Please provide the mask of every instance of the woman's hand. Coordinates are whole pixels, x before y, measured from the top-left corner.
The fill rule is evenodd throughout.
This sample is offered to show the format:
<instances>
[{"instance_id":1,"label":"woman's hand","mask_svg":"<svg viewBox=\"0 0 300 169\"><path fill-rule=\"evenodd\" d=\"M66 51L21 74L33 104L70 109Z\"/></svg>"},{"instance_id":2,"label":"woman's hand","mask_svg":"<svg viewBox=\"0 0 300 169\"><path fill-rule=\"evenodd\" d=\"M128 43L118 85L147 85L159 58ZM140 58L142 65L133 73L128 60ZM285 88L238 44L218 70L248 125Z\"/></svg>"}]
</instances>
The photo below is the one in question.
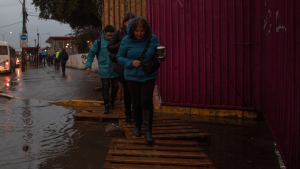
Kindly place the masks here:
<instances>
[{"instance_id":1,"label":"woman's hand","mask_svg":"<svg viewBox=\"0 0 300 169\"><path fill-rule=\"evenodd\" d=\"M159 56L157 57L161 58L165 58L166 56L166 52L164 52L163 55L163 57ZM155 53L158 55L158 52Z\"/></svg>"},{"instance_id":2,"label":"woman's hand","mask_svg":"<svg viewBox=\"0 0 300 169\"><path fill-rule=\"evenodd\" d=\"M134 67L138 67L141 66L141 61L137 60L133 60L132 64Z\"/></svg>"},{"instance_id":3,"label":"woman's hand","mask_svg":"<svg viewBox=\"0 0 300 169\"><path fill-rule=\"evenodd\" d=\"M87 74L90 74L91 70L91 68L87 68L86 71Z\"/></svg>"}]
</instances>

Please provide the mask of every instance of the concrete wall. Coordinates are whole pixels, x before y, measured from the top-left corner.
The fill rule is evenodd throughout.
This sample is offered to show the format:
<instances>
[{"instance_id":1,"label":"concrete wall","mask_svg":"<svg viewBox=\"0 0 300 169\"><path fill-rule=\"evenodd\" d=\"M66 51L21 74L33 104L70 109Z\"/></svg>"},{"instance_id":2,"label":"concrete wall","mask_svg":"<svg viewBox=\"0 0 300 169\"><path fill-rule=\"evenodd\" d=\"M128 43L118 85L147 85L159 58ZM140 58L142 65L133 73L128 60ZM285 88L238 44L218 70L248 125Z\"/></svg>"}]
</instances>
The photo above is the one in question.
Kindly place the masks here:
<instances>
[{"instance_id":1,"label":"concrete wall","mask_svg":"<svg viewBox=\"0 0 300 169\"><path fill-rule=\"evenodd\" d=\"M69 67L77 69L81 69L84 70L85 68L88 54L86 53L87 54L83 54L71 55L69 56L69 60L67 61L66 66ZM95 56L93 63L92 64L92 72L98 72L98 61Z\"/></svg>"}]
</instances>

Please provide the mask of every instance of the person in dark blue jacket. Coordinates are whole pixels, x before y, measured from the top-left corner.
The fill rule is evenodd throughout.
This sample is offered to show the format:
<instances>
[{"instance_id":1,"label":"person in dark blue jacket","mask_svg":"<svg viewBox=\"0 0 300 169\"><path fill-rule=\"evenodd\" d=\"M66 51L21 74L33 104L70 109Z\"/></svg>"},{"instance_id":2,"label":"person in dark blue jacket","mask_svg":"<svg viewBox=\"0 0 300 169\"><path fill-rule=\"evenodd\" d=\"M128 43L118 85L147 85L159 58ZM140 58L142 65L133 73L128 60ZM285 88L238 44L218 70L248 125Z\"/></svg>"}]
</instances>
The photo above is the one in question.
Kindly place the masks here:
<instances>
[{"instance_id":1,"label":"person in dark blue jacket","mask_svg":"<svg viewBox=\"0 0 300 169\"><path fill-rule=\"evenodd\" d=\"M110 109L114 109L114 101L119 88L119 82L118 84L119 76L113 69L114 63L111 62L109 58L109 53L107 49L107 46L113 35L115 30L113 26L109 25L107 25L104 30L101 36L101 45L99 50L97 40L94 43L88 54L86 65L86 70L87 74L90 74L92 62L93 62L94 58L98 51L99 51L97 58L98 58L99 77L101 78L103 90L102 89L102 94L104 101L105 109L103 113L108 114L110 110ZM111 97L110 106L109 103L109 89L111 88ZM111 86L112 83L112 87L109 86Z\"/></svg>"},{"instance_id":2,"label":"person in dark blue jacket","mask_svg":"<svg viewBox=\"0 0 300 169\"><path fill-rule=\"evenodd\" d=\"M132 114L131 107L131 97L129 89L126 81L124 77L124 67L117 62L116 58L119 48L121 44L122 39L126 36L126 29L131 19L135 18L135 16L131 13L129 13L124 17L123 22L123 27L120 28L120 30L116 31L107 46L107 48L110 53L110 59L114 64L115 62L114 69L120 76L120 81L123 85L125 110L125 116L126 114L125 122L127 123L131 123Z\"/></svg>"},{"instance_id":3,"label":"person in dark blue jacket","mask_svg":"<svg viewBox=\"0 0 300 169\"><path fill-rule=\"evenodd\" d=\"M128 25L127 30L127 36L123 38L117 56L117 61L125 67L124 77L127 82L131 94L132 102L132 108L134 116L135 124L135 136L139 137L141 135L142 113L144 116L145 138L148 143L153 143L152 132L153 110L153 93L155 85L155 81L157 76L157 72L152 73L151 75L147 76L141 68L141 61L139 61L142 54L147 43L148 39L150 39L150 43L148 49L142 62L149 60L152 58L157 56L157 48L160 44L156 36L152 35L150 27L146 19L142 17L138 17L131 20ZM166 54L164 52L164 57L159 59L164 62Z\"/></svg>"}]
</instances>

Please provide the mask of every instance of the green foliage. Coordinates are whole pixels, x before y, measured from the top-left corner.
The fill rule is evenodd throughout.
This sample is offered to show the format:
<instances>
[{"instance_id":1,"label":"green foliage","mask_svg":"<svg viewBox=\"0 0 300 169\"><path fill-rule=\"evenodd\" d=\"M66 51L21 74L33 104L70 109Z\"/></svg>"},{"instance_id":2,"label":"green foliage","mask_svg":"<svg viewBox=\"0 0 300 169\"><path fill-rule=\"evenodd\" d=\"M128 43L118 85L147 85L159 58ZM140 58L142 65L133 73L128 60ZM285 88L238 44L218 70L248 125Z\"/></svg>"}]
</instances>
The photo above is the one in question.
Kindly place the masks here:
<instances>
[{"instance_id":1,"label":"green foliage","mask_svg":"<svg viewBox=\"0 0 300 169\"><path fill-rule=\"evenodd\" d=\"M86 39L93 42L100 36L101 36L101 32L103 32L99 29L101 28L95 28L91 26L87 26L82 28L77 28L72 31L74 31L74 35L76 36L80 36L81 35L85 36Z\"/></svg>"},{"instance_id":2,"label":"green foliage","mask_svg":"<svg viewBox=\"0 0 300 169\"><path fill-rule=\"evenodd\" d=\"M87 53L89 52L87 40L86 36L82 35L79 35L76 40L76 43L75 41L78 51L78 53Z\"/></svg>"},{"instance_id":3,"label":"green foliage","mask_svg":"<svg viewBox=\"0 0 300 169\"><path fill-rule=\"evenodd\" d=\"M96 5L97 1L98 0L33 0L32 4L36 6L35 7L40 9L40 12L39 17L42 19L48 20L49 19L59 21L59 22L69 24L72 29L74 29L80 27L91 26L95 28L100 28L102 24L101 20L98 19L98 10Z\"/></svg>"}]
</instances>

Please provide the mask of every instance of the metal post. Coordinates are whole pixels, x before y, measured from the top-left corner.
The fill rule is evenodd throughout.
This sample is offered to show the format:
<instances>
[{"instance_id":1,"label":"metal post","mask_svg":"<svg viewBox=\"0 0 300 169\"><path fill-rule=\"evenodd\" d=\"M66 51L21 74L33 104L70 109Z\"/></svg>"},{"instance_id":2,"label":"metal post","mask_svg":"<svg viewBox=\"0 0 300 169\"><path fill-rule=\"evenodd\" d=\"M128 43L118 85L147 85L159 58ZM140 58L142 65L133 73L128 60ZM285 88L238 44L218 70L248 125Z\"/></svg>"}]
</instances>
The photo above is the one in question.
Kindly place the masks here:
<instances>
[{"instance_id":1,"label":"metal post","mask_svg":"<svg viewBox=\"0 0 300 169\"><path fill-rule=\"evenodd\" d=\"M26 11L25 6L25 0L23 0L22 8L23 20L23 26L22 33L26 33L26 20L25 15L26 17L25 11L26 13L25 9ZM22 46L22 72L25 72L26 61L25 56L25 50Z\"/></svg>"},{"instance_id":2,"label":"metal post","mask_svg":"<svg viewBox=\"0 0 300 169\"><path fill-rule=\"evenodd\" d=\"M36 39L38 39L38 43L37 48L38 46L37 53L37 69L39 66L39 47L40 49L39 42L39 33L37 33L38 38Z\"/></svg>"},{"instance_id":3,"label":"metal post","mask_svg":"<svg viewBox=\"0 0 300 169\"><path fill-rule=\"evenodd\" d=\"M36 39L34 39L35 43L35 48L36 46Z\"/></svg>"},{"instance_id":4,"label":"metal post","mask_svg":"<svg viewBox=\"0 0 300 169\"><path fill-rule=\"evenodd\" d=\"M69 43L69 55L71 55L71 44L72 36Z\"/></svg>"}]
</instances>

